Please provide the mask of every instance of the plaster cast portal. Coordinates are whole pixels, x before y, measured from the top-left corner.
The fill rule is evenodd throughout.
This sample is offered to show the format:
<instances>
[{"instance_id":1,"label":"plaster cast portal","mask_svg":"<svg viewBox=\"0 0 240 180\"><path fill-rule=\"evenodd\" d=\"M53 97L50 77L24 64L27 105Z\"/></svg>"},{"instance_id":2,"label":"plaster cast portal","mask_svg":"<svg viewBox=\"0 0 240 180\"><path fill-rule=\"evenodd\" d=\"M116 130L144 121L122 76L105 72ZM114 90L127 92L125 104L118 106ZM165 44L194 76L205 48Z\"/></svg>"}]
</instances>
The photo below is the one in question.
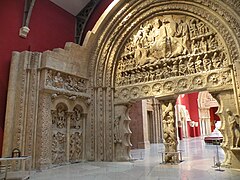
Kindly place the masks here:
<instances>
[{"instance_id":1,"label":"plaster cast portal","mask_svg":"<svg viewBox=\"0 0 240 180\"><path fill-rule=\"evenodd\" d=\"M176 125L174 114L174 109L175 99L172 95L195 91L200 91L203 89L214 89L219 91L223 88L228 89L232 89L231 69L228 67L229 63L228 56L223 44L220 36L212 28L202 21L194 17L183 15L162 15L149 20L141 24L127 40L119 59L117 68L116 83L117 95L116 102L128 102L131 100L149 97L158 97L162 105L163 140L166 152L165 161L170 162L176 161L177 144ZM118 139L117 145L122 141ZM125 135L130 136L128 131ZM130 141L128 136L126 141ZM115 115L118 110L115 109Z\"/></svg>"}]
</instances>

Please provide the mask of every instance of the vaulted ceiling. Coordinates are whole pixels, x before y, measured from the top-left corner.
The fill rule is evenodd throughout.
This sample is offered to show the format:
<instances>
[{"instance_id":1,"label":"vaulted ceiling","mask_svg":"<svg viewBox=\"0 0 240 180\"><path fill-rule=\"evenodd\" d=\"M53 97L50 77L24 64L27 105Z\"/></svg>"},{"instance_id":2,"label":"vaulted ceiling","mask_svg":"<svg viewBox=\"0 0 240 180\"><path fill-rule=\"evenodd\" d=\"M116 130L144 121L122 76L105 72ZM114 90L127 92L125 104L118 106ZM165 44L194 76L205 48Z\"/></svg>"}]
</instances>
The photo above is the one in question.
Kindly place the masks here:
<instances>
[{"instance_id":1,"label":"vaulted ceiling","mask_svg":"<svg viewBox=\"0 0 240 180\"><path fill-rule=\"evenodd\" d=\"M89 1L90 3L90 0L49 0L51 1L65 10L75 16L86 6Z\"/></svg>"}]
</instances>

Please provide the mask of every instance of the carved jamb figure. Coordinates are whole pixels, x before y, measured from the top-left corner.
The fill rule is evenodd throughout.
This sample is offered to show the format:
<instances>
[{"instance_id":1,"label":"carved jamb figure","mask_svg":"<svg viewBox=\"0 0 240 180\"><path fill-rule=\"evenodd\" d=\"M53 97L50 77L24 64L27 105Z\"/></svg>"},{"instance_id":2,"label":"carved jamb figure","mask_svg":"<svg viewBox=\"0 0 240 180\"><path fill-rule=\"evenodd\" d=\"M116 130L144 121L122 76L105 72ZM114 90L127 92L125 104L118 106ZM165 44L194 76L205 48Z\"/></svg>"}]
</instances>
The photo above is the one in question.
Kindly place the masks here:
<instances>
[{"instance_id":1,"label":"carved jamb figure","mask_svg":"<svg viewBox=\"0 0 240 180\"><path fill-rule=\"evenodd\" d=\"M233 147L239 148L237 147L239 147L240 135L240 129L239 122L240 118L239 115L233 114L232 111L231 112L228 108L226 111L228 115L228 119L230 126L231 131L232 129L233 141Z\"/></svg>"},{"instance_id":2,"label":"carved jamb figure","mask_svg":"<svg viewBox=\"0 0 240 180\"><path fill-rule=\"evenodd\" d=\"M121 137L120 130L120 126L119 128L120 124L121 116L119 116L115 118L114 123L114 143L121 143L122 142Z\"/></svg>"}]
</instances>

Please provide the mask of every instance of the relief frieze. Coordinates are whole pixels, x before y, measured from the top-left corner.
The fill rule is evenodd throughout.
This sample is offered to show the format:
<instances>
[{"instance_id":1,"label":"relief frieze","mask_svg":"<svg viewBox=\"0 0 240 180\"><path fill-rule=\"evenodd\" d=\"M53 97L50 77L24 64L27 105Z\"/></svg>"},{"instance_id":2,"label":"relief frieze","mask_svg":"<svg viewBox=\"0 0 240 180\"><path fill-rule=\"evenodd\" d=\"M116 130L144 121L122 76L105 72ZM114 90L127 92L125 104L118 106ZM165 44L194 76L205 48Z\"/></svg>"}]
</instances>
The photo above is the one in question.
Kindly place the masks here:
<instances>
[{"instance_id":1,"label":"relief frieze","mask_svg":"<svg viewBox=\"0 0 240 180\"><path fill-rule=\"evenodd\" d=\"M116 88L116 93L115 97L120 99L124 101L129 100L129 98L134 99L155 96L162 97L167 95L179 93L185 93L191 91L211 88L224 89L232 89L231 68L224 68L220 70L214 70L210 71L203 74L199 73L190 75L187 77L176 77L168 78L167 82L165 79L156 81L152 81L141 83L136 84L133 86L130 85Z\"/></svg>"},{"instance_id":2,"label":"relief frieze","mask_svg":"<svg viewBox=\"0 0 240 180\"><path fill-rule=\"evenodd\" d=\"M48 71L47 69L47 74L45 84L48 88L52 88L57 90L61 90L80 93L86 93L87 89L87 81L86 79L74 76L64 73L63 73L49 69Z\"/></svg>"}]
</instances>

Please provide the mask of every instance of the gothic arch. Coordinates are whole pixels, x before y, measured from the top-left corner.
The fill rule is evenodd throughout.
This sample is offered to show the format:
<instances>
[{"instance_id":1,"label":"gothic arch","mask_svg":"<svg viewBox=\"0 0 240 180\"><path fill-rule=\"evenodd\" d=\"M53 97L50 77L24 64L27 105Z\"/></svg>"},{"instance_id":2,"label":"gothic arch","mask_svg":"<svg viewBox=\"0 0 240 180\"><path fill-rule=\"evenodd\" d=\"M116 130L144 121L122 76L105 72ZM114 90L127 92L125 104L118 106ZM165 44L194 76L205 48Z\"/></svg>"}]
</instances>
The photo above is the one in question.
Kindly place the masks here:
<instances>
[{"instance_id":1,"label":"gothic arch","mask_svg":"<svg viewBox=\"0 0 240 180\"><path fill-rule=\"evenodd\" d=\"M130 120L127 113L129 102L136 99L150 97L154 96L162 98L169 97L173 98L174 94L186 93L186 92L206 90L216 94L223 91L227 91L231 92L236 100L232 111L238 112L238 90L236 84L239 69L236 68L239 62L239 49L240 36L239 29L240 25L239 14L239 3L234 6L232 2L226 0L219 2L213 0L173 1L134 0L126 2L124 1L115 1L108 9L99 21L93 30L93 35L88 37L85 43L90 39L96 42L89 65L89 76L92 77L89 84L93 87L91 90L92 103L90 107L91 111L95 113L90 117L91 125L91 150L89 154L90 159L106 160L129 159L128 150L130 146L129 137L131 133L128 126ZM168 81L166 77L161 81L151 81L143 82L149 86L141 84L127 84L123 86L116 85L117 70L124 47L132 35L145 23L156 17L163 17L169 15L180 15L195 18L202 22L218 36L218 43L224 50L227 61L226 65L220 73L216 69L212 69L203 77L200 72L190 77L183 76L175 81ZM122 123L123 138L122 143L122 149L123 155L119 158L116 151L120 149L114 142L113 134L113 130L115 126L113 122L120 110L123 115L119 119ZM161 92L164 85L168 91ZM179 88L181 83L188 88ZM232 76L232 80L226 79ZM140 69L136 68L135 73ZM191 83L197 85L193 87Z\"/></svg>"}]
</instances>

